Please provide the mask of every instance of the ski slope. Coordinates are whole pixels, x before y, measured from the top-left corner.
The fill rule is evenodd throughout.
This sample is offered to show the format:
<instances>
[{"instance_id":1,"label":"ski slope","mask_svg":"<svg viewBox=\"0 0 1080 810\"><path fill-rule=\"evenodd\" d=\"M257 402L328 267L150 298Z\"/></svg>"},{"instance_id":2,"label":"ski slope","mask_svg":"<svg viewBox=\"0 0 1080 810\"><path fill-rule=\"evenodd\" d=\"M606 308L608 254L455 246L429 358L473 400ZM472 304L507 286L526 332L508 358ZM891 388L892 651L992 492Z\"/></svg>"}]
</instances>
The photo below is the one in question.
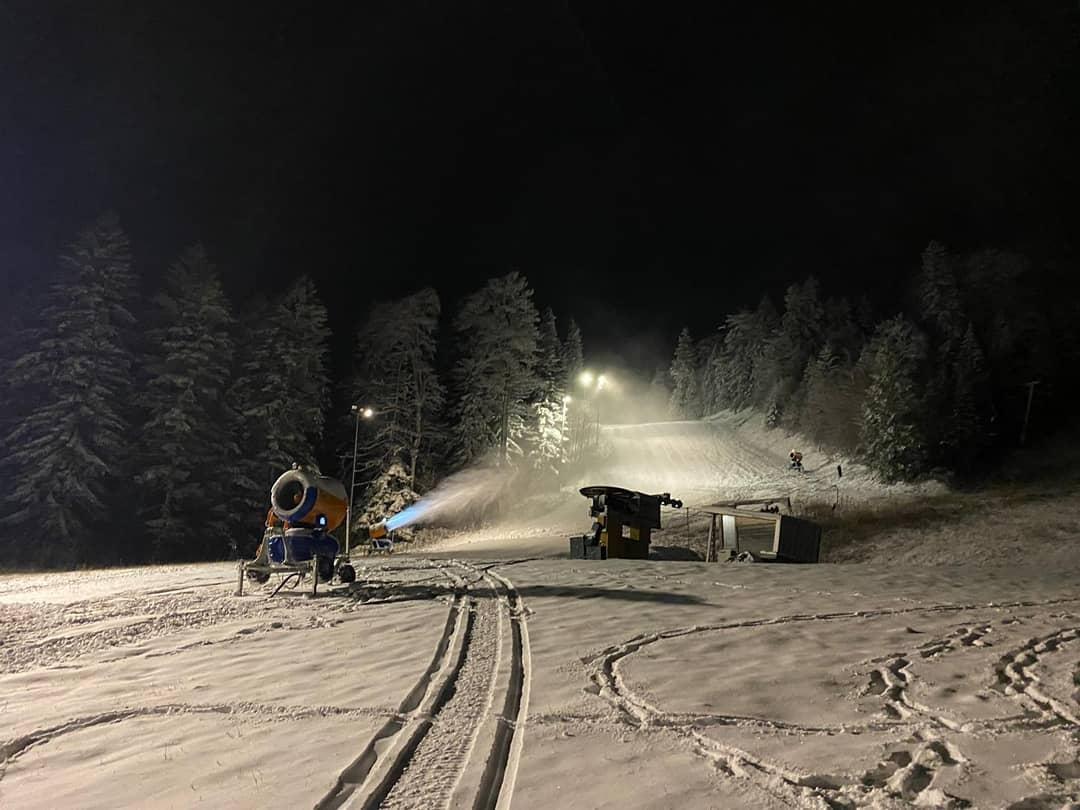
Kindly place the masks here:
<instances>
[{"instance_id":1,"label":"ski slope","mask_svg":"<svg viewBox=\"0 0 1080 810\"><path fill-rule=\"evenodd\" d=\"M652 493L668 492L691 508L724 500L790 496L794 509L839 502L847 506L881 500L905 500L945 490L939 483L885 485L865 467L842 455L829 453L782 429L766 430L759 414L749 411L738 413L724 412L702 420L602 426L599 445L588 453L580 470L574 471L558 495L533 496L497 524L464 533L439 544L438 550L452 551L491 552L511 544L519 549L531 538L551 538L551 544L529 542L529 553L565 553L565 535L588 529L587 503L577 490L586 485L608 485ZM804 471L790 470L788 455L793 448L804 453Z\"/></svg>"},{"instance_id":2,"label":"ski slope","mask_svg":"<svg viewBox=\"0 0 1080 810\"><path fill-rule=\"evenodd\" d=\"M811 445L805 438L780 429L766 430L761 424L761 415L750 411L738 413L724 412L703 420L603 426L599 451L589 459L581 476L583 483L608 483L647 492L667 491L693 505L724 499L778 495L788 495L804 504L820 501L832 502L838 486L843 496L861 500L926 492L927 486L887 486L875 478L865 467L841 455L832 454ZM804 472L789 470L788 453L794 448L804 453ZM837 464L843 467L843 477L838 477Z\"/></svg>"}]
</instances>

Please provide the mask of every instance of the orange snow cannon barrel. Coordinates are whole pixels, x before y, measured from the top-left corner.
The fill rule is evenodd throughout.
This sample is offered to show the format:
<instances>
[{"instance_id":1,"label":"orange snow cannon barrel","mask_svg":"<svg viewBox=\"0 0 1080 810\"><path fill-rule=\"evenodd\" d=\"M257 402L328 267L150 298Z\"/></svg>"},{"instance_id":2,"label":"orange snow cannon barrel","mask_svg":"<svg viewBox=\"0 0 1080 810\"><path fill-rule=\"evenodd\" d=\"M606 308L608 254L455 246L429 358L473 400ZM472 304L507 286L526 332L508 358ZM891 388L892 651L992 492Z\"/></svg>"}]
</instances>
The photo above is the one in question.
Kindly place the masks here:
<instances>
[{"instance_id":1,"label":"orange snow cannon barrel","mask_svg":"<svg viewBox=\"0 0 1080 810\"><path fill-rule=\"evenodd\" d=\"M328 533L342 524L347 514L347 496L343 484L335 479L302 469L293 469L282 474L273 485L271 491L271 503L274 514L283 521L293 526L304 526L323 529Z\"/></svg>"},{"instance_id":2,"label":"orange snow cannon barrel","mask_svg":"<svg viewBox=\"0 0 1080 810\"><path fill-rule=\"evenodd\" d=\"M375 523L369 527L369 537L372 539L381 539L387 537L389 531L385 520Z\"/></svg>"}]
</instances>

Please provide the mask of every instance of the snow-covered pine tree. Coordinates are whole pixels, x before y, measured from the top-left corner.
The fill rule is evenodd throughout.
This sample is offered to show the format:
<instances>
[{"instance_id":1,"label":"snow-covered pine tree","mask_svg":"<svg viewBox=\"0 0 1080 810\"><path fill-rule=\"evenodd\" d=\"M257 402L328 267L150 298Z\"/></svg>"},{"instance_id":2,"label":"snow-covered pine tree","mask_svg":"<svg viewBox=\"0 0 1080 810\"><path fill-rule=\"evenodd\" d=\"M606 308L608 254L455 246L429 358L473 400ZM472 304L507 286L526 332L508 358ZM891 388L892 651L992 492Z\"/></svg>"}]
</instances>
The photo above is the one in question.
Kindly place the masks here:
<instances>
[{"instance_id":1,"label":"snow-covered pine tree","mask_svg":"<svg viewBox=\"0 0 1080 810\"><path fill-rule=\"evenodd\" d=\"M278 371L287 390L283 391L284 409L283 418L278 427L280 451L292 461L313 467L317 467L316 450L322 440L329 394L328 342L330 337L326 310L310 277L304 276L297 280L276 305L274 319L278 332L274 353L279 360Z\"/></svg>"},{"instance_id":2,"label":"snow-covered pine tree","mask_svg":"<svg viewBox=\"0 0 1080 810\"><path fill-rule=\"evenodd\" d=\"M457 391L458 461L462 464L473 462L493 450L496 464L510 464L514 456L521 454L520 440L524 437L530 416L530 402L539 387L536 366L539 317L526 279L516 271L491 280L465 300L455 320L455 328L459 336L460 358L454 370Z\"/></svg>"},{"instance_id":3,"label":"snow-covered pine tree","mask_svg":"<svg viewBox=\"0 0 1080 810\"><path fill-rule=\"evenodd\" d=\"M398 462L406 472L405 483L408 490L417 490L417 475L434 466L429 456L436 433L437 421L445 400L445 390L436 372L435 363L440 306L437 292L427 288L403 299L375 304L357 336L357 375L351 386L353 403L373 408L377 416L364 432L357 468L367 481L379 476ZM349 430L350 455L353 436Z\"/></svg>"},{"instance_id":4,"label":"snow-covered pine tree","mask_svg":"<svg viewBox=\"0 0 1080 810\"><path fill-rule=\"evenodd\" d=\"M864 456L871 467L886 480L904 480L911 479L924 472L929 458L919 372L927 357L927 342L925 336L911 323L902 316L897 316L879 325L861 360L868 372L868 386L862 412L861 437Z\"/></svg>"},{"instance_id":5,"label":"snow-covered pine tree","mask_svg":"<svg viewBox=\"0 0 1080 810\"><path fill-rule=\"evenodd\" d=\"M241 372L234 387L239 398L241 417L253 421L251 434L262 445L251 449L262 466L287 469L294 463L316 467L315 448L322 438L329 387L326 346L329 335L326 311L310 278L304 275L280 299L256 311L256 317L249 320L241 341Z\"/></svg>"},{"instance_id":6,"label":"snow-covered pine tree","mask_svg":"<svg viewBox=\"0 0 1080 810\"><path fill-rule=\"evenodd\" d=\"M14 429L32 410L40 399L41 381L35 384L26 379L18 380L15 365L18 359L33 349L42 338L36 315L42 308L39 297L24 289L11 298L0 299L0 379L6 383L0 386L0 492L11 492L18 480L18 470L12 456L16 448L7 446L6 442ZM27 561L26 552L36 552L38 547L20 542L20 538L9 532L0 532L0 566ZM0 521L13 505L0 498Z\"/></svg>"},{"instance_id":7,"label":"snow-covered pine tree","mask_svg":"<svg viewBox=\"0 0 1080 810\"><path fill-rule=\"evenodd\" d=\"M223 494L254 485L241 480L240 453L235 437L239 419L226 402L233 360L233 318L215 269L200 244L187 249L166 274L162 291L154 298L155 308L144 365L145 387L139 401L145 420L139 452L140 515L146 522L156 560L213 559L236 555L236 545L231 505Z\"/></svg>"},{"instance_id":8,"label":"snow-covered pine tree","mask_svg":"<svg viewBox=\"0 0 1080 810\"><path fill-rule=\"evenodd\" d=\"M844 364L854 364L858 360L867 337L873 330L865 331L860 325L850 301L844 297L827 299L824 309L823 339L837 359Z\"/></svg>"},{"instance_id":9,"label":"snow-covered pine tree","mask_svg":"<svg viewBox=\"0 0 1080 810\"><path fill-rule=\"evenodd\" d=\"M802 283L789 285L785 295L785 309L773 338L768 342L762 360L762 371L757 381L769 390L765 397L769 412L777 414L782 420L787 414L796 415L799 411L799 399L801 378L807 364L823 346L825 331L825 311L820 299L817 281L812 277Z\"/></svg>"},{"instance_id":10,"label":"snow-covered pine tree","mask_svg":"<svg viewBox=\"0 0 1080 810\"><path fill-rule=\"evenodd\" d=\"M803 393L797 426L801 431L818 443L822 443L823 428L828 417L834 373L838 365L838 361L831 344L827 343L818 354L808 364L803 376Z\"/></svg>"},{"instance_id":11,"label":"snow-covered pine tree","mask_svg":"<svg viewBox=\"0 0 1080 810\"><path fill-rule=\"evenodd\" d=\"M933 413L931 442L936 451L936 460L951 468L961 470L968 468L985 442L985 427L991 411L984 358L964 303L954 261L940 243L931 242L923 253L918 285L921 318L929 330L936 348L935 367L928 394L928 410Z\"/></svg>"},{"instance_id":12,"label":"snow-covered pine tree","mask_svg":"<svg viewBox=\"0 0 1080 810\"><path fill-rule=\"evenodd\" d=\"M354 525L368 526L400 512L420 498L411 486L409 472L401 462L395 460L382 470L371 483L367 489L364 500L364 505L356 516Z\"/></svg>"},{"instance_id":13,"label":"snow-covered pine tree","mask_svg":"<svg viewBox=\"0 0 1080 810\"><path fill-rule=\"evenodd\" d=\"M693 419L702 417L702 394L698 361L698 353L688 328L684 327L679 337L670 372L674 387L670 401L670 411L673 416Z\"/></svg>"},{"instance_id":14,"label":"snow-covered pine tree","mask_svg":"<svg viewBox=\"0 0 1080 810\"><path fill-rule=\"evenodd\" d=\"M108 213L82 232L60 258L60 275L53 284L35 343L11 367L11 384L36 396L38 402L10 431L4 443L17 474L5 496L8 528L35 545L39 563L68 564L117 558L124 539L117 536L130 528L108 519L129 489L133 350L137 293L128 238L115 215Z\"/></svg>"},{"instance_id":15,"label":"snow-covered pine tree","mask_svg":"<svg viewBox=\"0 0 1080 810\"><path fill-rule=\"evenodd\" d=\"M755 311L743 311L727 317L725 324L725 335L723 349L721 391L726 407L736 410L764 402L769 392L766 380L758 378L764 373L766 350L779 323L779 316L768 297L763 297ZM756 395L759 389L764 392L759 400Z\"/></svg>"},{"instance_id":16,"label":"snow-covered pine tree","mask_svg":"<svg viewBox=\"0 0 1080 810\"><path fill-rule=\"evenodd\" d=\"M939 354L948 359L957 349L968 321L951 259L945 247L936 241L931 241L922 254L918 290L921 318L932 330Z\"/></svg>"},{"instance_id":17,"label":"snow-covered pine tree","mask_svg":"<svg viewBox=\"0 0 1080 810\"><path fill-rule=\"evenodd\" d=\"M267 507L270 487L277 476L286 469L270 427L280 419L281 406L273 354L265 348L274 345L276 328L272 320L272 309L268 302L255 298L240 313L234 349L233 380L227 394L227 403L239 417L237 440L240 448L242 477L250 486L234 489L233 510L239 517L238 538L242 553L246 554L254 548Z\"/></svg>"},{"instance_id":18,"label":"snow-covered pine tree","mask_svg":"<svg viewBox=\"0 0 1080 810\"><path fill-rule=\"evenodd\" d=\"M1033 282L1032 263L1023 255L997 250L980 250L965 258L958 269L958 279L967 312L971 318L979 344L984 350L987 371L997 388L1018 387L1028 380L1053 375L1054 363L1050 356L1062 360L1062 333L1054 330L1050 315L1053 308L1047 307L1038 285Z\"/></svg>"},{"instance_id":19,"label":"snow-covered pine tree","mask_svg":"<svg viewBox=\"0 0 1080 810\"><path fill-rule=\"evenodd\" d=\"M322 438L329 387L326 344L329 337L326 311L310 278L302 276L281 298L271 303L253 302L242 316L236 350L238 361L228 401L241 417L240 436L243 476L253 489L236 488L238 514L252 514L247 530L254 536L266 510L269 488L275 477L296 463L316 468L316 447ZM241 538L241 545L250 545Z\"/></svg>"},{"instance_id":20,"label":"snow-covered pine tree","mask_svg":"<svg viewBox=\"0 0 1080 810\"><path fill-rule=\"evenodd\" d=\"M557 475L567 459L567 446L568 436L567 423L566 382L567 376L557 329L556 316L550 307L544 311L540 324L537 363L537 373L540 384L538 400L534 405L536 430L535 442L531 449L530 457L533 468L545 474Z\"/></svg>"},{"instance_id":21,"label":"snow-covered pine tree","mask_svg":"<svg viewBox=\"0 0 1080 810\"><path fill-rule=\"evenodd\" d=\"M701 340L698 344L699 364L702 394L703 412L707 415L723 409L722 382L723 369L722 364L723 336L718 332Z\"/></svg>"}]
</instances>

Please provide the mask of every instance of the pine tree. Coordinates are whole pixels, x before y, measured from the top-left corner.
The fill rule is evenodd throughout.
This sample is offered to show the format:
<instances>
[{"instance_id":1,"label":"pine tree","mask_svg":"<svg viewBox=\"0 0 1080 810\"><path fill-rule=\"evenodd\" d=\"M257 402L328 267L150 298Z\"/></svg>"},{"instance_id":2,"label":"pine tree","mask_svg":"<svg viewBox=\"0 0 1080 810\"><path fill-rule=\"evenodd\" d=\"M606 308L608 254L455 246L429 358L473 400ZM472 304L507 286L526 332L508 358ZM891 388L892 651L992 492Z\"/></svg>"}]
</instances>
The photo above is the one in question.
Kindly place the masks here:
<instances>
[{"instance_id":1,"label":"pine tree","mask_svg":"<svg viewBox=\"0 0 1080 810\"><path fill-rule=\"evenodd\" d=\"M140 474L142 517L146 520L156 560L209 559L236 555L234 528L227 492L253 484L240 480L240 451L234 439L238 418L225 401L231 374L233 319L215 269L200 244L188 249L167 274L162 292L156 297L155 328L149 334L150 348L145 361L146 387L140 401L146 419L140 443Z\"/></svg>"},{"instance_id":2,"label":"pine tree","mask_svg":"<svg viewBox=\"0 0 1080 810\"><path fill-rule=\"evenodd\" d=\"M801 378L809 360L820 350L825 338L825 310L820 300L816 279L810 278L803 283L790 285L785 294L785 309L778 328L762 354L756 371L759 401L764 402L774 422L788 413L797 414L800 408Z\"/></svg>"},{"instance_id":3,"label":"pine tree","mask_svg":"<svg viewBox=\"0 0 1080 810\"><path fill-rule=\"evenodd\" d=\"M399 513L418 500L419 496L411 486L409 472L401 462L395 460L382 469L367 489L363 507L356 517L356 524L369 526L374 523Z\"/></svg>"},{"instance_id":4,"label":"pine tree","mask_svg":"<svg viewBox=\"0 0 1080 810\"><path fill-rule=\"evenodd\" d=\"M717 333L706 338L699 342L698 348L703 410L705 414L712 414L724 408L723 385L723 369L722 362L723 340L721 335Z\"/></svg>"},{"instance_id":5,"label":"pine tree","mask_svg":"<svg viewBox=\"0 0 1080 810\"><path fill-rule=\"evenodd\" d=\"M17 474L7 500L8 526L41 545L41 559L62 565L116 557L121 538L106 533L107 517L129 488L130 409L137 292L128 239L114 214L106 214L83 232L60 258L61 275L51 289L35 344L12 365L11 383L23 391L33 391L39 404L14 426L4 443Z\"/></svg>"},{"instance_id":6,"label":"pine tree","mask_svg":"<svg viewBox=\"0 0 1080 810\"><path fill-rule=\"evenodd\" d=\"M952 261L943 245L932 240L922 255L922 268L918 283L920 315L930 329L940 355L948 361L955 353L965 330L968 320L963 304Z\"/></svg>"},{"instance_id":7,"label":"pine tree","mask_svg":"<svg viewBox=\"0 0 1080 810\"><path fill-rule=\"evenodd\" d=\"M457 391L458 459L461 464L471 463L493 450L496 463L506 465L522 453L521 442L526 436L531 414L530 406L539 386L536 368L539 317L526 279L515 271L505 276L492 279L465 300L455 320L460 346L460 359L454 368Z\"/></svg>"},{"instance_id":8,"label":"pine tree","mask_svg":"<svg viewBox=\"0 0 1080 810\"><path fill-rule=\"evenodd\" d=\"M280 299L271 303L253 302L242 321L237 350L237 372L227 400L241 418L240 435L244 480L251 483L252 489L236 488L237 513L253 515L249 531L254 534L265 510L269 486L277 476L295 463L317 468L315 449L322 438L329 387L326 352L329 335L325 306L319 301L313 282L304 275Z\"/></svg>"},{"instance_id":9,"label":"pine tree","mask_svg":"<svg viewBox=\"0 0 1080 810\"><path fill-rule=\"evenodd\" d=\"M931 242L922 255L922 267L918 282L920 315L932 335L936 349L935 370L928 395L928 411L936 416L932 421L932 442L937 462L961 471L969 468L985 442L985 429L991 411L984 357L962 297L956 270L956 263L940 243Z\"/></svg>"},{"instance_id":10,"label":"pine tree","mask_svg":"<svg viewBox=\"0 0 1080 810\"><path fill-rule=\"evenodd\" d=\"M929 455L919 377L922 365L926 362L926 339L915 326L900 315L881 324L865 350L863 361L868 371L868 386L862 414L861 439L865 458L873 469L888 480L910 480L925 471Z\"/></svg>"},{"instance_id":11,"label":"pine tree","mask_svg":"<svg viewBox=\"0 0 1080 810\"><path fill-rule=\"evenodd\" d=\"M530 456L534 469L556 477L562 466L566 463L568 442L566 388L567 374L557 328L556 318L551 308L546 308L540 322L537 362L537 373L540 385L538 400L533 407L536 427L535 445L531 449Z\"/></svg>"},{"instance_id":12,"label":"pine tree","mask_svg":"<svg viewBox=\"0 0 1080 810\"><path fill-rule=\"evenodd\" d=\"M726 398L731 408L739 409L754 405L764 405L769 399L775 386L775 380L770 369L768 351L779 324L779 315L768 297L763 298L754 312L741 312L727 319L724 356L725 360Z\"/></svg>"},{"instance_id":13,"label":"pine tree","mask_svg":"<svg viewBox=\"0 0 1080 810\"><path fill-rule=\"evenodd\" d=\"M702 414L702 395L698 362L698 353L688 328L684 328L680 334L670 372L674 386L670 402L670 409L673 416L685 418L700 418Z\"/></svg>"},{"instance_id":14,"label":"pine tree","mask_svg":"<svg viewBox=\"0 0 1080 810\"><path fill-rule=\"evenodd\" d=\"M803 377L804 394L799 420L799 428L821 446L846 452L854 452L857 448L858 429L860 425L865 389L854 363L848 363L834 351L828 342L809 364Z\"/></svg>"},{"instance_id":15,"label":"pine tree","mask_svg":"<svg viewBox=\"0 0 1080 810\"><path fill-rule=\"evenodd\" d=\"M31 351L41 338L37 325L36 313L43 310L38 297L24 291L14 297L0 300L0 379L6 383L0 386L0 492L7 493L12 492L18 481L18 470L12 456L17 449L6 444L14 429L30 413L41 399L42 382L17 381L16 363L20 357ZM36 545L27 544L11 532L0 532L0 565L26 561L26 553L37 549ZM13 505L0 498L0 520L4 519L8 510Z\"/></svg>"},{"instance_id":16,"label":"pine tree","mask_svg":"<svg viewBox=\"0 0 1080 810\"><path fill-rule=\"evenodd\" d=\"M410 491L416 491L418 476L432 469L433 463L429 456L437 436L437 421L444 403L445 391L435 369L438 327L441 308L437 293L432 288L427 288L397 301L376 303L357 336L358 373L352 387L352 403L373 408L376 417L366 431L363 452L359 467L369 475L380 475L394 464L400 464L405 471L405 483ZM351 453L352 433L350 429L349 443Z\"/></svg>"}]
</instances>

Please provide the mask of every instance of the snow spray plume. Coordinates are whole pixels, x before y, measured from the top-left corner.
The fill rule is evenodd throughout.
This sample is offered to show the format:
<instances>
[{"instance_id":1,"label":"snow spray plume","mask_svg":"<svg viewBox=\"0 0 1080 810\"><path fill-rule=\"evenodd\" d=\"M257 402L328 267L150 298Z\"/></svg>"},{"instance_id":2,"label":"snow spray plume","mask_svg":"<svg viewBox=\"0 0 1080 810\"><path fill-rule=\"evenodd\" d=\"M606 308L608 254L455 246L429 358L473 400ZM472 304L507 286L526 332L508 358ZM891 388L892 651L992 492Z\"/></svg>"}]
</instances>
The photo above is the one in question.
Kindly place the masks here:
<instances>
[{"instance_id":1,"label":"snow spray plume","mask_svg":"<svg viewBox=\"0 0 1080 810\"><path fill-rule=\"evenodd\" d=\"M505 468L481 467L464 470L451 476L414 504L385 520L387 530L394 531L419 522L429 523L435 520L452 521L479 516L510 492L516 477Z\"/></svg>"}]
</instances>

